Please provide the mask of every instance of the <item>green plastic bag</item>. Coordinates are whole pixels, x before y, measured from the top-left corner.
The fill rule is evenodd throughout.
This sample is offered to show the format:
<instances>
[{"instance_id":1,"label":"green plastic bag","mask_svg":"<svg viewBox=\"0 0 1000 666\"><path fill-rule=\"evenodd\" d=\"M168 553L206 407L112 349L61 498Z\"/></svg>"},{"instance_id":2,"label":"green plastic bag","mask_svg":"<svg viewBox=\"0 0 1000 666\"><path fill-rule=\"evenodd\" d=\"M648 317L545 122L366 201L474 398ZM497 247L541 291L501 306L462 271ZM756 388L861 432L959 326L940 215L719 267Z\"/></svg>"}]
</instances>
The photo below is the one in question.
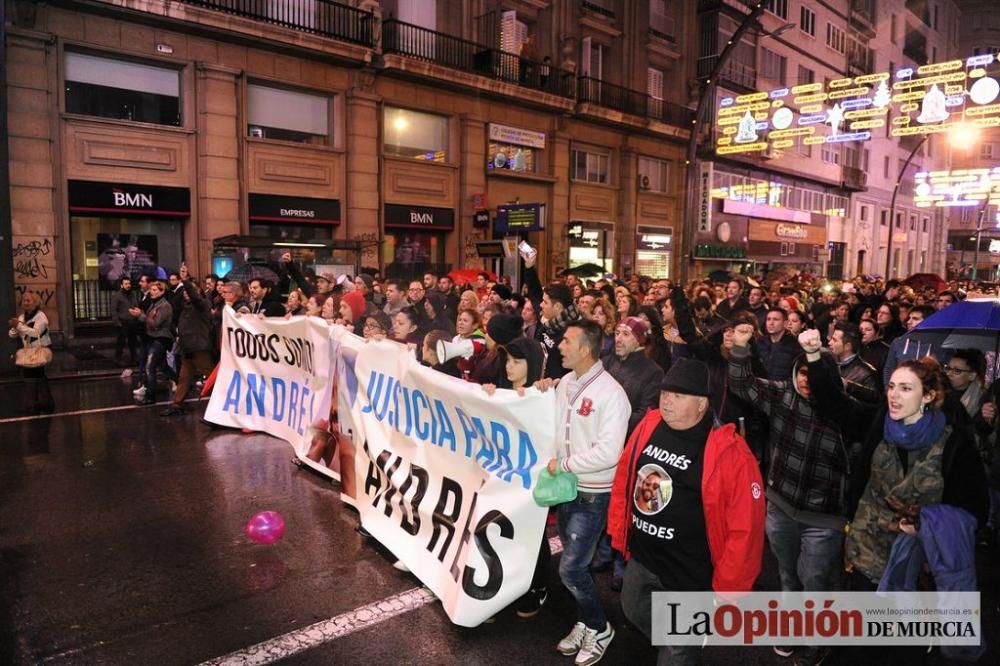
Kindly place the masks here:
<instances>
[{"instance_id":1,"label":"green plastic bag","mask_svg":"<svg viewBox=\"0 0 1000 666\"><path fill-rule=\"evenodd\" d=\"M577 478L575 474L566 472L559 473L554 476L549 473L547 467L540 472L536 485L533 490L534 501L541 507L549 507L575 500L577 496Z\"/></svg>"}]
</instances>

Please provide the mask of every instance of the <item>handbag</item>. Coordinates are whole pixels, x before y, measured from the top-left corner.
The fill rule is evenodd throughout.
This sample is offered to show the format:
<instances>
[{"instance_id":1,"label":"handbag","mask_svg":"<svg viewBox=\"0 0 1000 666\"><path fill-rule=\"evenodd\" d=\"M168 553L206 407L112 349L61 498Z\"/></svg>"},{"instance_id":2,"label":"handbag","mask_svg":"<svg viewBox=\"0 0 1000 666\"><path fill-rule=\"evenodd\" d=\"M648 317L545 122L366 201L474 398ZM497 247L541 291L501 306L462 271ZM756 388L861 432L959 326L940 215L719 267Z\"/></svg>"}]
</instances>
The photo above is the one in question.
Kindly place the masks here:
<instances>
[{"instance_id":1,"label":"handbag","mask_svg":"<svg viewBox=\"0 0 1000 666\"><path fill-rule=\"evenodd\" d=\"M574 473L564 472L552 476L545 467L540 473L532 492L535 503L542 507L549 507L573 501L577 496L577 477Z\"/></svg>"},{"instance_id":2,"label":"handbag","mask_svg":"<svg viewBox=\"0 0 1000 666\"><path fill-rule=\"evenodd\" d=\"M24 340L24 346L16 351L15 358L15 364L20 367L27 368L36 368L45 366L52 361L52 353L50 347L42 346L39 342L38 346L29 346L28 340Z\"/></svg>"}]
</instances>

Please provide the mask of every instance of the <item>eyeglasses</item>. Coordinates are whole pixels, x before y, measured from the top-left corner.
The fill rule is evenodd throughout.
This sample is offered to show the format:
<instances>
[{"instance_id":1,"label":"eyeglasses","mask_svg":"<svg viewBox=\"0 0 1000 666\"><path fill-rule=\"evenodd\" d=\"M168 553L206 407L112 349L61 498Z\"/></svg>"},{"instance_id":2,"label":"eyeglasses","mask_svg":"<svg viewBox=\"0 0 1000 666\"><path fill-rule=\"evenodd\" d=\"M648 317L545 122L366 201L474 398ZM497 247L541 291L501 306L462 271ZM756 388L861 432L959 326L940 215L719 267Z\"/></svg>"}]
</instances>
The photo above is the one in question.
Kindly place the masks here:
<instances>
[{"instance_id":1,"label":"eyeglasses","mask_svg":"<svg viewBox=\"0 0 1000 666\"><path fill-rule=\"evenodd\" d=\"M973 370L969 369L957 368L952 366L946 365L943 369L945 373L950 374L960 374L970 372Z\"/></svg>"},{"instance_id":2,"label":"eyeglasses","mask_svg":"<svg viewBox=\"0 0 1000 666\"><path fill-rule=\"evenodd\" d=\"M382 326L376 323L372 322L368 322L363 325L363 330L386 330Z\"/></svg>"}]
</instances>

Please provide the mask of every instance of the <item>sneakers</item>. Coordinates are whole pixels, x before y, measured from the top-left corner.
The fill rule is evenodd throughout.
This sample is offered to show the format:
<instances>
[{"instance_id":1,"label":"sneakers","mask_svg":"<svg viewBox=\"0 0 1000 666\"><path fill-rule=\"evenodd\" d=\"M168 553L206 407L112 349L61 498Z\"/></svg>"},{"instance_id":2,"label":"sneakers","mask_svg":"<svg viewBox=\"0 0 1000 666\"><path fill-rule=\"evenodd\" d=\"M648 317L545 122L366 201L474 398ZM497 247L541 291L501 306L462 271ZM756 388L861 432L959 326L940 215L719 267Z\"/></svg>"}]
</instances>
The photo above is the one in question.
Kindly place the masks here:
<instances>
[{"instance_id":1,"label":"sneakers","mask_svg":"<svg viewBox=\"0 0 1000 666\"><path fill-rule=\"evenodd\" d=\"M587 628L586 627L582 645L579 651L576 655L575 662L575 666L592 666L602 659L615 634L614 630L608 622L603 630L598 630Z\"/></svg>"},{"instance_id":2,"label":"sneakers","mask_svg":"<svg viewBox=\"0 0 1000 666\"><path fill-rule=\"evenodd\" d=\"M796 651L796 647L792 646L782 646L776 645L772 647L774 653L781 657L786 658L791 657Z\"/></svg>"},{"instance_id":3,"label":"sneakers","mask_svg":"<svg viewBox=\"0 0 1000 666\"><path fill-rule=\"evenodd\" d=\"M576 622L570 633L561 640L557 646L557 651L566 656L577 654L583 645L584 638L588 630L585 624L581 622Z\"/></svg>"},{"instance_id":4,"label":"sneakers","mask_svg":"<svg viewBox=\"0 0 1000 666\"><path fill-rule=\"evenodd\" d=\"M160 417L170 417L185 414L182 408L175 405L172 405L160 412Z\"/></svg>"},{"instance_id":5,"label":"sneakers","mask_svg":"<svg viewBox=\"0 0 1000 666\"><path fill-rule=\"evenodd\" d=\"M138 388L134 389L132 393L135 397L140 398L144 397L147 391L146 386L139 386Z\"/></svg>"},{"instance_id":6,"label":"sneakers","mask_svg":"<svg viewBox=\"0 0 1000 666\"><path fill-rule=\"evenodd\" d=\"M170 394L173 395L176 393L177 387L177 382L173 380L170 380Z\"/></svg>"},{"instance_id":7,"label":"sneakers","mask_svg":"<svg viewBox=\"0 0 1000 666\"><path fill-rule=\"evenodd\" d=\"M516 612L517 616L523 618L529 618L538 614L545 603L547 599L547 588L530 589L518 602Z\"/></svg>"},{"instance_id":8,"label":"sneakers","mask_svg":"<svg viewBox=\"0 0 1000 666\"><path fill-rule=\"evenodd\" d=\"M830 647L807 647L796 653L795 658L793 662L795 666L820 666L829 655L830 651Z\"/></svg>"}]
</instances>

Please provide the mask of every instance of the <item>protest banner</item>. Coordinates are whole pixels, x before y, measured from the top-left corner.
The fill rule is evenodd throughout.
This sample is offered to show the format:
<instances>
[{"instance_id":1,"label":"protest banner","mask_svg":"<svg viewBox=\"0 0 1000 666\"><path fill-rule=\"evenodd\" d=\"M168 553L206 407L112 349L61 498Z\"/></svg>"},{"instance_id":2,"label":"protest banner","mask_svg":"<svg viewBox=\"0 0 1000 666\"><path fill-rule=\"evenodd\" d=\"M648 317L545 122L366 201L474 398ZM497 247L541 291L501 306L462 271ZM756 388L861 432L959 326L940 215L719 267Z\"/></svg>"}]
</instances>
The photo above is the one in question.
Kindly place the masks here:
<instances>
[{"instance_id":1,"label":"protest banner","mask_svg":"<svg viewBox=\"0 0 1000 666\"><path fill-rule=\"evenodd\" d=\"M476 627L528 591L545 526L546 510L535 505L531 492L540 471L554 454L555 391L542 393L530 388L522 398L512 391L499 390L491 398L480 387L420 365L406 347L390 341L367 342L339 327L332 334L343 374L339 392L341 429L352 433L354 441L357 505L364 527L396 556L440 599L453 623Z\"/></svg>"},{"instance_id":2,"label":"protest banner","mask_svg":"<svg viewBox=\"0 0 1000 666\"><path fill-rule=\"evenodd\" d=\"M336 465L328 467L333 446L327 445L328 436L321 434L323 425L328 422L332 393L332 354L328 326L321 319L306 317L284 319L238 316L227 306L223 315L222 352L214 389L205 414L206 420L220 425L265 432L291 443L299 459L323 473L338 479Z\"/></svg>"}]
</instances>

